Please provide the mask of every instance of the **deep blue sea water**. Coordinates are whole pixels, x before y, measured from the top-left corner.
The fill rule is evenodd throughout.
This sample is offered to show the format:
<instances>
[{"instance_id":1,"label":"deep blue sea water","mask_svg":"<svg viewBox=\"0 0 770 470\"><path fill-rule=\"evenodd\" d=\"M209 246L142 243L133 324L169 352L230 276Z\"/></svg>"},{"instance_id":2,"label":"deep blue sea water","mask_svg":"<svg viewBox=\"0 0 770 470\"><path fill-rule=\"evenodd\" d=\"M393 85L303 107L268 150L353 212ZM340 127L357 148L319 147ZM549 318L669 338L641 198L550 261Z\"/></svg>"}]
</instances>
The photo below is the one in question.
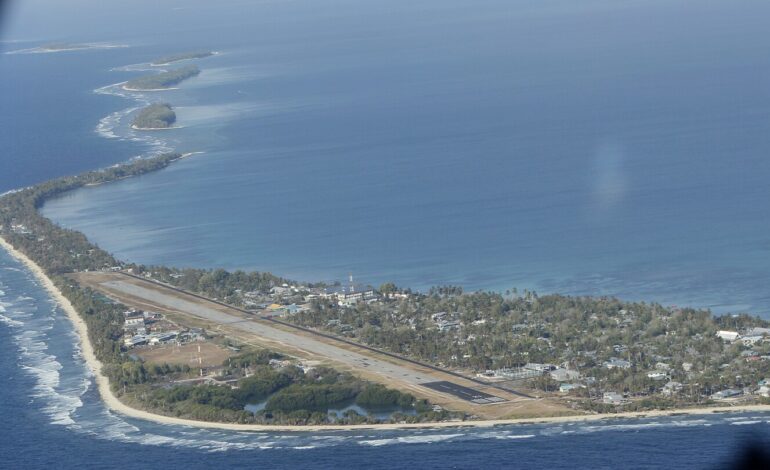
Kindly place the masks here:
<instances>
[{"instance_id":1,"label":"deep blue sea water","mask_svg":"<svg viewBox=\"0 0 770 470\"><path fill-rule=\"evenodd\" d=\"M453 282L471 289L533 288L541 292L601 294L770 315L770 243L770 184L770 38L766 26L770 4L761 1L731 2L552 0L546 2L489 0L229 2L138 2L119 14L109 2L29 0L6 21L5 51L52 41L108 42L130 47L50 54L0 54L0 192L167 149L200 153L161 172L72 193L44 206L45 214L80 231L120 257L136 262L267 270L301 280L345 279L350 272L363 282L391 281L417 288ZM89 465L99 468L125 461L144 466L338 466L342 455L354 467L477 467L613 468L630 461L633 468L703 468L728 458L732 447L749 438L767 439L770 415L676 418L590 425L524 426L476 430L310 435L224 433L154 425L116 416L103 408L81 361L70 325L26 272L0 252L0 362L1 458L14 468ZM146 72L148 61L160 55L198 48L219 50L220 55L197 62L204 72L175 90L159 93L124 93L111 85ZM153 100L175 104L181 129L150 133L130 130L131 110Z\"/></svg>"},{"instance_id":2,"label":"deep blue sea water","mask_svg":"<svg viewBox=\"0 0 770 470\"><path fill-rule=\"evenodd\" d=\"M80 100L76 115L65 101L66 121L74 127L56 148L81 147L85 160L74 167L92 166L95 156L107 163L162 147L206 152L166 171L109 186L78 191L46 205L45 213L66 226L76 227L120 257L142 263L268 270L298 280L346 279L349 274L376 285L387 280L417 289L450 282L471 289L531 288L541 292L617 295L624 298L770 314L770 219L765 202L770 198L770 64L767 2L748 1L739 8L724 0L696 6L688 2L548 1L452 0L412 2L270 2L223 9L205 6L199 16L180 10L180 30L153 44L153 38L125 38L131 48L55 57L12 56L5 61L23 77L46 64L67 70L73 85L60 95ZM108 71L111 67L139 63L180 48L214 48L223 54L198 62L204 73L172 92L113 95L91 91L143 72ZM152 133L130 131L126 113L142 102L163 100L176 104L182 129ZM102 139L90 129L113 111L100 130L113 139ZM48 138L34 144L44 156ZM13 125L8 132L31 132ZM46 168L46 177L62 168Z\"/></svg>"},{"instance_id":3,"label":"deep blue sea water","mask_svg":"<svg viewBox=\"0 0 770 470\"><path fill-rule=\"evenodd\" d=\"M0 403L0 459L3 468L110 468L128 464L142 468L410 468L418 465L422 468L610 468L720 468L730 464L735 449L745 442L770 442L770 413L680 417L552 425L522 425L473 430L467 429L336 432L306 434L225 432L154 424L117 415L105 409L80 355L76 337L64 313L50 299L34 278L4 252L0 252Z\"/></svg>"}]
</instances>

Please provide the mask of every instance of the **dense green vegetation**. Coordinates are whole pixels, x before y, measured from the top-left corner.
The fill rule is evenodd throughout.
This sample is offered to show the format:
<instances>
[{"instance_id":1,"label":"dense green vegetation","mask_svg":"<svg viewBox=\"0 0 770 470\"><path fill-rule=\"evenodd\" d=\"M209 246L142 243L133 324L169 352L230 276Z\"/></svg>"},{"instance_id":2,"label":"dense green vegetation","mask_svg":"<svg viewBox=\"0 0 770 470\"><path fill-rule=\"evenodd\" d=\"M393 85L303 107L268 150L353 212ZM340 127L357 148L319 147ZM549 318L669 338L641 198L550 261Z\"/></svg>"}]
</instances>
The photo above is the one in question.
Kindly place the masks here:
<instances>
[{"instance_id":1,"label":"dense green vegetation","mask_svg":"<svg viewBox=\"0 0 770 470\"><path fill-rule=\"evenodd\" d=\"M140 110L132 122L132 126L139 129L162 129L171 127L176 122L176 114L168 103L154 103Z\"/></svg>"},{"instance_id":2,"label":"dense green vegetation","mask_svg":"<svg viewBox=\"0 0 770 470\"><path fill-rule=\"evenodd\" d=\"M120 341L125 307L113 304L89 289L82 287L62 274L78 271L96 270L121 265L113 256L89 242L82 233L60 227L38 213L38 209L45 200L74 189L90 184L96 184L142 174L163 168L182 156L171 153L147 159L138 159L128 163L76 176L63 177L7 194L0 198L0 232L5 240L24 253L41 267L73 305L88 325L89 335L98 359L109 366L105 368L110 378L128 359L122 355Z\"/></svg>"},{"instance_id":3,"label":"dense green vegetation","mask_svg":"<svg viewBox=\"0 0 770 470\"><path fill-rule=\"evenodd\" d=\"M114 257L90 242L82 233L60 227L38 214L38 209L44 201L68 191L88 185L93 185L128 177L140 175L163 168L182 156L178 154L170 153L151 158L137 159L125 164L89 172L76 176L62 177L8 194L0 198L0 222L2 236L36 262L50 275L55 276L59 274L77 271L94 270L121 265Z\"/></svg>"},{"instance_id":4,"label":"dense green vegetation","mask_svg":"<svg viewBox=\"0 0 770 470\"><path fill-rule=\"evenodd\" d=\"M184 60L205 58L213 55L214 53L210 51L198 51L196 52L190 52L171 55L162 57L155 60L150 64L154 65L164 65Z\"/></svg>"},{"instance_id":5,"label":"dense green vegetation","mask_svg":"<svg viewBox=\"0 0 770 470\"><path fill-rule=\"evenodd\" d=\"M154 372L141 365L125 365L115 375L117 384L124 387L122 392L128 401L156 412L172 416L202 420L268 424L312 424L377 422L373 417L347 413L342 417L328 416L328 409L333 406L340 406L354 401L368 407L397 407L403 411L414 409L420 413L412 415L399 414L397 419L414 422L450 416L447 412L433 412L427 403L410 395L366 382L351 375L323 367L313 368L306 371L290 364L270 365L270 359L282 358L277 353L261 350L233 357L225 362L221 381L237 381L237 387L220 384L186 384L169 386L152 382L150 378ZM246 405L266 401L264 408L255 413L244 410ZM165 372L169 368L155 368ZM179 372L171 369L168 373Z\"/></svg>"},{"instance_id":6,"label":"dense green vegetation","mask_svg":"<svg viewBox=\"0 0 770 470\"><path fill-rule=\"evenodd\" d=\"M558 295L539 296L531 292L505 294L490 292L463 293L459 287L432 288L427 294L413 294L397 300L385 300L342 308L331 300L314 300L308 310L289 317L296 324L330 331L375 347L447 367L479 372L520 366L526 363L546 363L579 371L582 376L593 378L592 385L570 392L579 397L600 397L602 391L613 390L641 400L633 406L661 406L701 402L704 396L723 389L756 385L759 380L770 376L770 361L746 359L749 352L757 359L770 354L770 343L746 345L740 342L728 343L715 336L718 330L743 330L753 327L767 327L769 322L747 315L714 316L709 311L686 308L667 308L655 303L624 302L611 298L569 297ZM668 380L694 385L669 400L648 398L660 391ZM656 381L648 376L661 362L670 367L666 381ZM541 390L558 391L558 383L545 377L531 384ZM614 357L630 361L629 369L606 367L605 362ZM452 328L440 328L441 321L457 322ZM391 283L382 290L397 291ZM585 407L596 408L586 401Z\"/></svg>"},{"instance_id":7,"label":"dense green vegetation","mask_svg":"<svg viewBox=\"0 0 770 470\"><path fill-rule=\"evenodd\" d=\"M144 76L130 80L123 86L127 89L134 90L151 90L168 88L178 84L187 79L196 76L200 73L200 69L194 65L189 65L157 74Z\"/></svg>"},{"instance_id":8,"label":"dense green vegetation","mask_svg":"<svg viewBox=\"0 0 770 470\"><path fill-rule=\"evenodd\" d=\"M155 279L168 284L234 305L242 305L242 294L250 292L267 292L273 287L288 281L266 272L251 272L237 271L231 272L221 269L209 270L188 268L184 269L177 269L159 266L148 267L144 266L136 266L134 271L140 274L149 273Z\"/></svg>"},{"instance_id":9,"label":"dense green vegetation","mask_svg":"<svg viewBox=\"0 0 770 470\"><path fill-rule=\"evenodd\" d=\"M645 409L702 403L713 392L729 388L749 387L770 373L770 342L728 343L716 337L717 330L743 331L752 327L769 327L769 322L747 315L714 316L706 310L664 307L655 303L625 302L610 298L569 297L557 295L539 296L532 292L486 292L464 293L460 287L438 287L424 294L401 290L390 282L382 286L379 300L342 307L332 298L314 298L307 309L289 317L295 323L343 335L369 345L442 366L474 372L516 367L526 363L549 363L580 372L587 386L569 392L585 410L604 411L616 408L596 400L605 391L616 391L634 399L625 409ZM420 420L447 418L411 396L325 368L305 371L294 366L274 368L269 361L281 357L272 352L255 351L232 358L225 367L220 384L168 386L174 380L189 378L189 369L162 365L147 365L130 360L121 349L123 308L67 278L65 273L121 267L239 306L253 292L264 294L286 281L270 274L126 265L88 241L82 233L59 227L37 212L45 200L86 185L100 184L161 169L182 157L178 154L165 154L79 175L63 177L0 196L0 235L42 267L87 323L92 344L114 388L134 405L175 416L228 421L272 423L327 423L329 406L352 401L366 407L391 406L414 407L420 415L395 419ZM647 376L664 362L667 379L683 384L677 393L664 397L660 394L663 383ZM559 384L545 375L531 382L532 386L553 393ZM244 405L267 400L264 409L254 415L243 410ZM307 284L291 291L290 298L300 299L313 288ZM606 368L611 358L620 358L629 362L628 368ZM341 422L360 422L372 419L347 413ZM236 383L236 388L221 383Z\"/></svg>"},{"instance_id":10,"label":"dense green vegetation","mask_svg":"<svg viewBox=\"0 0 770 470\"><path fill-rule=\"evenodd\" d=\"M67 50L84 49L92 47L86 44L70 43L51 43L40 46L40 50L51 51L60 51Z\"/></svg>"},{"instance_id":11,"label":"dense green vegetation","mask_svg":"<svg viewBox=\"0 0 770 470\"><path fill-rule=\"evenodd\" d=\"M107 374L114 389L119 390L126 391L128 387L155 382L173 375L181 376L190 373L189 366L172 365L166 364L152 364L146 365L139 361L127 361L119 363L110 363L105 368Z\"/></svg>"},{"instance_id":12,"label":"dense green vegetation","mask_svg":"<svg viewBox=\"0 0 770 470\"><path fill-rule=\"evenodd\" d=\"M125 266L108 253L89 242L82 233L60 227L38 213L38 208L48 199L77 188L142 174L163 168L182 157L178 154L165 154L75 176L63 177L17 191L0 197L0 233L3 238L34 261L43 269L86 322L90 340L114 391L132 405L159 413L196 419L236 422L283 423L287 424L373 422L374 418L348 413L342 419L330 418L326 412L328 406L355 399L364 391L362 402L372 405L397 405L404 409L418 408L419 415L397 417L404 420L434 420L449 417L447 412L433 412L426 402L417 400L413 396L384 388L380 389L351 375L326 368L318 368L305 371L295 366L282 364L277 369L270 360L282 358L279 354L264 350L250 351L231 358L224 364L221 381L215 384L199 384L188 366L149 364L130 358L121 347L125 306L114 303L98 293L79 285L65 274L78 271L88 271ZM252 273L154 268L156 273L177 281L189 289L225 297L243 289L265 289L283 280L266 273ZM264 410L256 414L244 411L244 405L268 400ZM139 266L130 266L139 273L144 269Z\"/></svg>"},{"instance_id":13,"label":"dense green vegetation","mask_svg":"<svg viewBox=\"0 0 770 470\"><path fill-rule=\"evenodd\" d=\"M379 384L369 384L356 396L356 403L363 406L375 407L390 406L398 406L404 408L408 407L411 396L388 388Z\"/></svg>"}]
</instances>

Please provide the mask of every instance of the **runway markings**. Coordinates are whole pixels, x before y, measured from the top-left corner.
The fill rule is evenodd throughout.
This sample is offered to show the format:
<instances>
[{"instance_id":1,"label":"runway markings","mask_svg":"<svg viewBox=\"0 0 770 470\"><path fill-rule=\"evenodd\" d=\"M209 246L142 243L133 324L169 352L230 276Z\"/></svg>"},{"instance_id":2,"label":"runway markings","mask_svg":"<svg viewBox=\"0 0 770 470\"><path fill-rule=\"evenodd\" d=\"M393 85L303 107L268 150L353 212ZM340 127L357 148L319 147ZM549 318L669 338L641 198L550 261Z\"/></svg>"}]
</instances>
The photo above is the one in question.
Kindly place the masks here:
<instances>
[{"instance_id":1,"label":"runway markings","mask_svg":"<svg viewBox=\"0 0 770 470\"><path fill-rule=\"evenodd\" d=\"M437 381L435 382L421 383L420 385L443 393L452 395L467 401L478 404L483 404L498 403L506 401L505 399L483 392L448 381Z\"/></svg>"}]
</instances>

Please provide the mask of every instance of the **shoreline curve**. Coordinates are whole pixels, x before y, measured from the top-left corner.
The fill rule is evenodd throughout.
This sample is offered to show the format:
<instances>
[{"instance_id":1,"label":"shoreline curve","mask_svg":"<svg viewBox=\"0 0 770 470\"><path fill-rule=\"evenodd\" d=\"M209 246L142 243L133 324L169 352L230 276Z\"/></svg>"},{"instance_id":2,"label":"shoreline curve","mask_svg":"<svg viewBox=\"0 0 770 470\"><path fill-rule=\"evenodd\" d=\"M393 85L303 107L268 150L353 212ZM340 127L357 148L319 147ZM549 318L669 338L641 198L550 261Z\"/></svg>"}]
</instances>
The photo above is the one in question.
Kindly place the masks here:
<instances>
[{"instance_id":1,"label":"shoreline curve","mask_svg":"<svg viewBox=\"0 0 770 470\"><path fill-rule=\"evenodd\" d=\"M81 354L87 366L92 372L101 398L107 408L122 415L159 424L223 430L261 432L271 431L282 432L320 432L366 430L382 430L474 428L488 428L498 426L522 424L538 424L580 422L591 422L607 420L700 415L747 412L770 412L770 405L751 405L691 408L632 412L623 412L612 414L594 414L551 417L542 417L465 421L453 421L414 423L393 423L346 425L275 425L224 423L201 421L171 417L157 414L131 407L120 401L111 390L108 377L102 373L102 364L95 355L94 351L89 339L87 326L70 302L61 292L40 266L0 236L0 246L29 270L48 292L65 313L77 332L81 348Z\"/></svg>"}]
</instances>

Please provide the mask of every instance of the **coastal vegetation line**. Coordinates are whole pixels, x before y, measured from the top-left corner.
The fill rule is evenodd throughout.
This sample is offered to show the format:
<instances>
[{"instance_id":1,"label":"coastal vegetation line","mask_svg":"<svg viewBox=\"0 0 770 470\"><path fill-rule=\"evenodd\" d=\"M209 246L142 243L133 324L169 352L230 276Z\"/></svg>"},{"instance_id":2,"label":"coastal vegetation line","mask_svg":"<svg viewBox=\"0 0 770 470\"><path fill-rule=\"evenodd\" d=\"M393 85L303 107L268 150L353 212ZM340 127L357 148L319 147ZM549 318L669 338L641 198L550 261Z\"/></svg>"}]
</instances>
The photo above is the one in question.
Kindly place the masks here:
<instances>
[{"instance_id":1,"label":"coastal vegetation line","mask_svg":"<svg viewBox=\"0 0 770 470\"><path fill-rule=\"evenodd\" d=\"M163 168L184 157L179 154L165 154L71 177L65 177L20 190L0 198L0 234L9 247L29 258L52 283L82 319L87 329L87 337L100 364L99 368L109 379L112 394L120 396L135 407L156 413L197 420L244 423L305 424L329 424L329 417L325 411L329 405L349 401L368 406L395 406L416 411L413 415L395 415L399 421L435 420L447 416L446 412L435 412L429 404L410 395L359 379L352 375L321 367L306 371L290 365L274 371L269 362L282 356L269 351L248 351L228 359L224 373L236 387L195 383L168 386L176 381L194 378L196 373L189 368L166 364L147 364L131 359L122 345L125 306L113 302L91 289L82 286L66 275L75 272L97 271L123 265L110 254L90 243L82 233L62 228L40 215L37 210L45 200L69 190L138 175ZM266 289L282 279L268 274L257 274L243 278L254 289ZM372 418L350 412L333 420L338 425L372 422ZM268 400L262 412L255 414L244 410L245 405L262 399Z\"/></svg>"},{"instance_id":2,"label":"coastal vegetation line","mask_svg":"<svg viewBox=\"0 0 770 470\"><path fill-rule=\"evenodd\" d=\"M124 89L131 91L143 91L164 90L174 86L185 80L196 76L200 74L200 69L194 65L188 65L156 74L143 76L132 79L126 82L123 86Z\"/></svg>"},{"instance_id":3,"label":"coastal vegetation line","mask_svg":"<svg viewBox=\"0 0 770 470\"><path fill-rule=\"evenodd\" d=\"M712 317L708 312L685 309L666 309L657 305L623 303L613 299L570 298L559 296L538 296L530 292L508 298L501 294L479 292L467 294L458 288L436 288L425 294L409 292L387 283L377 290L392 300L383 304L398 308L417 327L404 330L397 316L386 315L381 305L361 301L345 309L330 300L318 299L286 320L294 323L349 336L360 342L443 365L461 360L476 370L505 369L524 359L548 361L564 349L547 345L559 341L560 336L569 332L575 353L569 360L575 369L579 365L592 372L602 388L622 389L624 394L647 393L660 382L643 374L644 364L666 359L659 354L646 358L644 349L662 350L676 367L692 359L689 369L703 370L698 379L712 391L735 386L734 378L721 373L723 362L732 363L745 384L767 375L767 361L747 361L743 351L752 350L741 343L727 344L714 335L724 327L765 328L768 322L745 315L737 317ZM128 361L120 344L123 306L112 304L96 293L73 282L66 274L81 271L95 271L119 267L231 303L244 305L243 292L270 292L288 282L270 274L147 267L121 263L108 253L90 243L82 233L57 226L36 211L46 199L89 184L99 184L162 169L183 157L178 154L167 154L72 177L64 177L0 197L0 234L16 249L35 260L88 323L89 338L113 386L146 390L155 381L179 377L190 371L164 366L148 368L134 361ZM623 407L594 398L589 388L577 387L567 395L577 409L606 413L681 408L712 403L707 396L679 391L671 396L627 400ZM221 404L242 404L237 399L213 400L215 412L207 408L208 417L184 401L200 399L199 395L186 392L165 397L155 394L146 409L166 408L165 413L178 411L185 417L242 422L251 418ZM480 343L471 339L475 354L458 355L457 331L460 324L469 325L478 337L483 330L491 339ZM618 359L618 367L608 368L597 352L604 343L612 353L642 361L629 367ZM454 309L473 313L445 331L430 327L448 319L440 312ZM545 393L556 392L560 382L542 374L532 380ZM511 335L511 341L494 337L501 322L505 331L521 331L536 327L537 332ZM280 423L319 423L320 414L305 419L290 418ZM630 355L617 352L638 337ZM169 397L182 397L178 410L169 404ZM644 314L637 320L628 314L633 310ZM305 290L319 289L320 285L305 285ZM594 328L581 334L577 326ZM526 327L535 318L544 319ZM712 373L710 364L718 364Z\"/></svg>"},{"instance_id":4,"label":"coastal vegetation line","mask_svg":"<svg viewBox=\"0 0 770 470\"><path fill-rule=\"evenodd\" d=\"M427 399L445 409L488 417L499 417L521 408L522 401L529 399L460 374L369 347L337 336L323 333L276 320L275 313L256 312L238 308L152 280L145 275L138 276L123 271L79 273L73 275L81 285L91 288L121 303L137 309L150 309L163 315L183 317L188 324L214 330L240 342L280 351L298 358L349 371L360 376ZM538 410L544 414L550 411L541 406L528 406L529 415L537 415ZM451 392L463 389L463 396ZM142 355L142 348L132 350ZM436 384L441 384L440 390L432 387ZM140 343L146 339L138 336Z\"/></svg>"},{"instance_id":5,"label":"coastal vegetation line","mask_svg":"<svg viewBox=\"0 0 770 470\"><path fill-rule=\"evenodd\" d=\"M465 292L457 286L441 286L422 294L387 283L361 297L338 286L292 283L271 274L145 266L120 262L76 231L61 228L37 212L46 200L79 187L100 184L163 169L183 155L166 154L75 176L56 179L0 197L0 236L40 267L88 323L88 335L115 392L136 406L156 412L196 419L241 422L320 424L329 418L318 411L337 399L355 398L370 385L330 369L319 377L286 372L278 378L269 363L254 361L241 370L227 369L236 382L257 376L270 394L238 394L219 385L181 385L178 394L166 394L158 385L192 377L190 368L128 360L122 325L125 308L74 282L69 273L119 268L253 311L265 311L265 301L277 306L283 323L323 332L407 358L457 370L508 390L525 383L535 393L575 411L618 415L659 409L676 410L723 403L738 405L768 402L764 387L770 371L769 322L747 315L714 317L708 311L602 298L541 296L533 292ZM243 412L244 397L272 399L273 393L310 387L328 377L342 388L310 393L311 399L294 401L305 408L292 411L269 405L259 417ZM194 65L126 82L126 89L165 89L201 72ZM411 405L419 415L397 417L404 421L444 419L450 414L429 414L427 404L412 397ZM171 106L156 105L159 124L169 126ZM337 424L349 424L364 419L350 414Z\"/></svg>"},{"instance_id":6,"label":"coastal vegetation line","mask_svg":"<svg viewBox=\"0 0 770 470\"><path fill-rule=\"evenodd\" d=\"M176 114L168 103L154 103L140 110L132 122L132 127L139 130L146 130L167 129L172 127L176 121Z\"/></svg>"},{"instance_id":7,"label":"coastal vegetation line","mask_svg":"<svg viewBox=\"0 0 770 470\"><path fill-rule=\"evenodd\" d=\"M181 61L193 59L200 59L208 57L214 55L215 53L211 51L198 51L196 52L191 52L175 54L162 57L155 60L151 62L151 65L156 66L168 65L169 64Z\"/></svg>"},{"instance_id":8,"label":"coastal vegetation line","mask_svg":"<svg viewBox=\"0 0 770 470\"><path fill-rule=\"evenodd\" d=\"M108 407L127 416L167 424L239 431L271 431L307 432L326 431L336 429L350 430L359 429L397 429L487 427L509 424L558 423L633 418L716 414L728 412L760 412L768 410L765 405L751 405L711 407L699 407L680 410L655 410L640 412L621 412L609 415L596 414L517 419L478 420L461 422L451 421L414 423L337 425L258 425L197 421L159 415L128 406L116 398L112 390L107 376L102 373L101 363L96 357L86 322L53 282L38 265L0 236L0 246L26 266L41 282L63 309L74 325L82 342L82 351L84 358L94 373L100 394Z\"/></svg>"}]
</instances>

